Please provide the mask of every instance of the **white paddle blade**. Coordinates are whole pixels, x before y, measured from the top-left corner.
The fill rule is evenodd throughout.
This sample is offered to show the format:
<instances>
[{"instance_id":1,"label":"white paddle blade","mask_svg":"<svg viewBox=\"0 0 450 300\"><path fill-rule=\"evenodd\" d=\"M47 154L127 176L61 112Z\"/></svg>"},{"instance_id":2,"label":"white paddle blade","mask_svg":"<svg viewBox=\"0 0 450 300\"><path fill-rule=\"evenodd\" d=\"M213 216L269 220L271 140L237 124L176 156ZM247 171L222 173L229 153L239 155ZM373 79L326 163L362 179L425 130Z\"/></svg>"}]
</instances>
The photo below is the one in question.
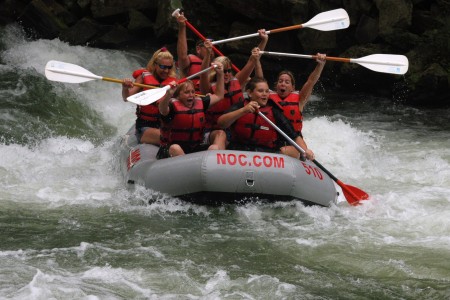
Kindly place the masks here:
<instances>
[{"instance_id":1,"label":"white paddle blade","mask_svg":"<svg viewBox=\"0 0 450 300\"><path fill-rule=\"evenodd\" d=\"M173 17L177 18L180 14L180 8L178 8L174 10L172 14Z\"/></svg>"},{"instance_id":2,"label":"white paddle blade","mask_svg":"<svg viewBox=\"0 0 450 300\"><path fill-rule=\"evenodd\" d=\"M80 83L96 79L102 79L102 77L94 74L87 70L77 65L69 63L59 61L51 60L46 64L45 71L46 78L50 80L55 81L71 83Z\"/></svg>"},{"instance_id":3,"label":"white paddle blade","mask_svg":"<svg viewBox=\"0 0 450 300\"><path fill-rule=\"evenodd\" d=\"M145 106L153 103L159 100L165 96L167 90L170 89L170 86L166 86L162 88L147 90L133 95L128 97L126 101L131 102L141 106Z\"/></svg>"},{"instance_id":4,"label":"white paddle blade","mask_svg":"<svg viewBox=\"0 0 450 300\"><path fill-rule=\"evenodd\" d=\"M307 27L323 31L330 31L348 28L350 24L349 17L347 13L344 9L340 8L341 9L337 9L320 13L314 17L306 23L302 24L302 27Z\"/></svg>"},{"instance_id":5,"label":"white paddle blade","mask_svg":"<svg viewBox=\"0 0 450 300\"><path fill-rule=\"evenodd\" d=\"M357 63L371 70L379 72L402 75L408 71L409 66L409 62L406 56L401 55L385 54L375 54L367 56L357 59L351 59L350 62Z\"/></svg>"}]
</instances>

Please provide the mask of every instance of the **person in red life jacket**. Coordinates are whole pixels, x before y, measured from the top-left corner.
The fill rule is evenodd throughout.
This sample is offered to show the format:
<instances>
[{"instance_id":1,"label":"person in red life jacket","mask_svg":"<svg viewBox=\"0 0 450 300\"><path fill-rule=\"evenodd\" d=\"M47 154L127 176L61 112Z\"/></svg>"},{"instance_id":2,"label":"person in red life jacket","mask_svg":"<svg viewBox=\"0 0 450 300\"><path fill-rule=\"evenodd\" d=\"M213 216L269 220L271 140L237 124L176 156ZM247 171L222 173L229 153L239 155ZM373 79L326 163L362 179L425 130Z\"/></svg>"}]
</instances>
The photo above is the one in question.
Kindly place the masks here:
<instances>
[{"instance_id":1,"label":"person in red life jacket","mask_svg":"<svg viewBox=\"0 0 450 300\"><path fill-rule=\"evenodd\" d=\"M177 61L178 68L180 72L180 77L187 77L200 71L203 58L207 55L210 56L211 61L214 57L214 52L210 51L207 53L202 40L196 41L195 54L188 54L188 49L186 29L186 22L187 20L182 11L177 18L178 26L177 53L178 60ZM199 77L190 79L194 82L197 93L199 91Z\"/></svg>"},{"instance_id":2,"label":"person in red life jacket","mask_svg":"<svg viewBox=\"0 0 450 300\"><path fill-rule=\"evenodd\" d=\"M217 124L217 119L234 104L243 101L243 89L255 67L259 55L260 47L264 48L267 44L268 36L264 29L260 29L259 32L261 39L261 41L258 47L253 48L252 53L246 65L235 75L233 75L232 68L232 62L227 56L220 56L215 58L213 63L221 63L224 67L224 86L225 92L224 99L221 101L207 112L207 131L213 131L221 128ZM217 89L218 82L215 82L215 71L212 71L208 74L205 73L200 76L200 88L203 93L213 92ZM206 68L209 64L209 57L206 55L202 63L202 68ZM212 52L212 46L211 41L205 40L205 48Z\"/></svg>"},{"instance_id":3,"label":"person in red life jacket","mask_svg":"<svg viewBox=\"0 0 450 300\"><path fill-rule=\"evenodd\" d=\"M295 89L295 79L292 72L285 70L280 72L275 87L275 91L270 91L270 99L278 103L282 108L285 116L289 119L295 130L297 133L301 134L303 126L303 110L311 95L314 87L320 77L326 61L326 54L317 53L317 64L315 68L309 76L307 81L304 84L300 91ZM295 148L290 148L288 149L293 150L300 154Z\"/></svg>"},{"instance_id":4,"label":"person in red life jacket","mask_svg":"<svg viewBox=\"0 0 450 300\"><path fill-rule=\"evenodd\" d=\"M293 151L287 147L295 148L292 146L282 146L281 142L284 138L278 135L277 131L266 121L262 117L258 115L258 111L262 113L267 117L302 148L306 151L306 157L311 160L315 159L313 151L308 148L301 135L295 131L289 120L284 115L282 109L278 104L269 99L269 87L265 78L253 77L247 84L247 93L249 98L232 106L226 113L219 117L218 123L223 129L231 127L231 140L228 149L252 151L259 151L281 153L295 157L299 157L292 155Z\"/></svg>"},{"instance_id":5,"label":"person in red life jacket","mask_svg":"<svg viewBox=\"0 0 450 300\"><path fill-rule=\"evenodd\" d=\"M154 53L148 64L146 69L135 71L136 78L135 83L150 85L156 87L160 87L165 86L176 79L174 64L174 59L171 53L165 48L161 48ZM160 139L160 118L158 106L158 102L145 106L138 105L136 111L137 118L136 121L136 135L140 143L147 143L157 145L159 145ZM122 85L122 95L124 102L130 96L135 94L143 90L141 87L134 86L131 78L124 78Z\"/></svg>"},{"instance_id":6,"label":"person in red life jacket","mask_svg":"<svg viewBox=\"0 0 450 300\"><path fill-rule=\"evenodd\" d=\"M161 144L157 156L158 159L177 156L205 150L216 150L225 149L225 144L219 145L214 143L209 145L203 143L204 137L204 131L206 122L205 117L205 113L208 109L216 104L223 98L224 92L223 87L217 87L216 94L211 94L201 97L197 97L195 93L194 83L189 80L176 87L175 82L171 83L171 89L167 91L166 95L159 103L159 109L161 116ZM223 86L223 66L218 62L216 66L218 81ZM225 141L226 137L225 131L221 130L222 140Z\"/></svg>"}]
</instances>

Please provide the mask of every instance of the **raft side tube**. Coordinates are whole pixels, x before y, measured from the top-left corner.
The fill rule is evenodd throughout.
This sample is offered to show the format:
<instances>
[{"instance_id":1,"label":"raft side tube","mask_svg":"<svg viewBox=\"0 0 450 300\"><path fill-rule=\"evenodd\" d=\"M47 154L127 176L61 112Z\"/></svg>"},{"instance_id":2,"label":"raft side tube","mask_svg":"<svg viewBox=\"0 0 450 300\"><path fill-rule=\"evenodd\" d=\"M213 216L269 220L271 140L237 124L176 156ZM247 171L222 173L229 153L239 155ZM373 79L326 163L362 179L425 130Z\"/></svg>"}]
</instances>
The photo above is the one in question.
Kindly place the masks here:
<instances>
[{"instance_id":1,"label":"raft side tube","mask_svg":"<svg viewBox=\"0 0 450 300\"><path fill-rule=\"evenodd\" d=\"M213 203L217 195L223 194L226 199L236 199L237 195L241 197L258 197L284 200L297 199L307 203L329 206L338 200L338 191L333 180L310 161L304 162L281 154L257 152L224 150L198 152L182 156L158 160L156 158L159 147L147 144L138 144L132 127L128 133L122 137L120 148L120 160L121 170L126 182L130 184L138 184L155 191L175 196L191 198L201 195L216 195L210 199Z\"/></svg>"}]
</instances>

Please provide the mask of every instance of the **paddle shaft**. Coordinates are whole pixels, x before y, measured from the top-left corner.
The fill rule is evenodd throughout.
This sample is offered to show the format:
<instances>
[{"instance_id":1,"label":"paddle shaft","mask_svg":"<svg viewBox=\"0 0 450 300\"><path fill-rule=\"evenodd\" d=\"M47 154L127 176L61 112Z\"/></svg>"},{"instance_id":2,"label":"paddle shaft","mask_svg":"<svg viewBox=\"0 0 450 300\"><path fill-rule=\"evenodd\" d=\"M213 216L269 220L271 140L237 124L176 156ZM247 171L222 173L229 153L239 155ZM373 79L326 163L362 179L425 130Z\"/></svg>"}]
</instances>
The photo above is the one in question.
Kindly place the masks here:
<instances>
[{"instance_id":1,"label":"paddle shaft","mask_svg":"<svg viewBox=\"0 0 450 300\"><path fill-rule=\"evenodd\" d=\"M150 90L146 90L135 94L131 96L127 97L127 101L143 106L148 105L158 100L165 95L165 94L170 88L170 84L163 87ZM207 72L213 68L214 68L218 65L213 65L200 71L187 77L181 79L177 81L177 84L180 84L201 74ZM204 95L195 94L198 96L202 96Z\"/></svg>"},{"instance_id":2,"label":"paddle shaft","mask_svg":"<svg viewBox=\"0 0 450 300\"><path fill-rule=\"evenodd\" d=\"M93 74L86 70L85 71L87 72L80 72L71 70L54 68L49 67L51 68L47 68L50 72L67 75L73 75L71 76L86 78L94 80L96 79L100 79L104 81L123 84L123 80L108 77L104 77ZM158 87L144 84L134 83L136 86L144 88L156 88ZM71 64L67 64L65 65L69 65Z\"/></svg>"},{"instance_id":3,"label":"paddle shaft","mask_svg":"<svg viewBox=\"0 0 450 300\"><path fill-rule=\"evenodd\" d=\"M302 58L313 59L317 59L317 55L309 55L299 54L289 53L275 52L265 51L261 51L261 54L265 54L272 55L290 57ZM331 61L345 62L347 63L352 62L352 59L351 58L347 58L335 57L326 56L325 59Z\"/></svg>"},{"instance_id":4,"label":"paddle shaft","mask_svg":"<svg viewBox=\"0 0 450 300\"><path fill-rule=\"evenodd\" d=\"M256 37L260 34L258 33L253 33L255 34L251 34L235 37L226 39L215 41L212 42L213 45L215 45L238 40L245 39L253 37ZM295 25L279 28L266 31L267 34L274 33L298 29L303 28L303 25L301 24L299 25Z\"/></svg>"},{"instance_id":5,"label":"paddle shaft","mask_svg":"<svg viewBox=\"0 0 450 300\"><path fill-rule=\"evenodd\" d=\"M267 34L287 31L310 27L319 30L325 30L325 31L341 29L348 27L349 19L348 14L342 9L336 9L338 10L329 11L321 13L317 15L309 21L305 23L301 24L283 27L270 30L266 31ZM254 37L258 36L258 33L245 35L211 42L213 45Z\"/></svg>"},{"instance_id":6,"label":"paddle shaft","mask_svg":"<svg viewBox=\"0 0 450 300\"><path fill-rule=\"evenodd\" d=\"M385 61L367 60L363 58L355 59L351 58L347 58L337 57L326 56L325 59L329 61L334 61L339 62L350 63L373 64L386 65L386 64L394 66L403 66L403 64L399 62L398 63ZM302 58L317 59L317 55L307 55L299 54L285 53L277 52L261 51L262 54L276 55L278 56L295 57Z\"/></svg>"},{"instance_id":7,"label":"paddle shaft","mask_svg":"<svg viewBox=\"0 0 450 300\"><path fill-rule=\"evenodd\" d=\"M401 75L406 73L408 69L409 63L407 57L402 55L382 54L375 54L359 58L350 58L334 57L326 56L325 59L331 61L350 63L355 63L374 71L379 72ZM261 51L261 54L265 54L277 56L300 58L317 59L317 55L309 55L288 53Z\"/></svg>"},{"instance_id":8,"label":"paddle shaft","mask_svg":"<svg viewBox=\"0 0 450 300\"><path fill-rule=\"evenodd\" d=\"M176 83L182 83L199 75L208 71L213 68L215 67L213 66L211 66L187 77L181 79ZM150 88L155 89L160 87L155 86L152 86L144 84L137 83L133 83L133 85L144 88ZM114 79L115 78L102 77L102 80L112 82L122 83L122 80Z\"/></svg>"},{"instance_id":9,"label":"paddle shaft","mask_svg":"<svg viewBox=\"0 0 450 300\"><path fill-rule=\"evenodd\" d=\"M102 80L105 81L110 82L123 84L123 80L113 78L105 77L101 77ZM154 89L159 87L143 84L137 83L133 83L134 86L137 86L143 88L150 88Z\"/></svg>"},{"instance_id":10,"label":"paddle shaft","mask_svg":"<svg viewBox=\"0 0 450 300\"><path fill-rule=\"evenodd\" d=\"M347 193L351 195L351 199L350 200L347 196L346 198L350 205L357 205L359 201L357 200L358 196L354 193L343 183L338 179L322 165L314 159L314 160L311 161L323 171L334 181ZM304 154L305 154L305 150L301 148L298 144L287 135L277 126L269 119L262 113L258 111L259 116L260 116L265 120L278 132L293 146L300 152Z\"/></svg>"},{"instance_id":11,"label":"paddle shaft","mask_svg":"<svg viewBox=\"0 0 450 300\"><path fill-rule=\"evenodd\" d=\"M214 65L204 69L198 72L187 77L183 78L178 81L177 80L177 84L179 84L196 77L199 75L209 71L210 70L218 66L215 63ZM204 95L199 95L202 96Z\"/></svg>"},{"instance_id":12,"label":"paddle shaft","mask_svg":"<svg viewBox=\"0 0 450 300\"><path fill-rule=\"evenodd\" d=\"M176 83L178 84L182 83L197 76L210 70L216 66L211 66L198 72L187 77L181 79ZM151 88L155 89L160 87L155 86L151 86L143 84L137 83L133 83L133 85L144 88ZM102 80L112 82L122 83L122 81L117 79L112 78L102 77Z\"/></svg>"}]
</instances>

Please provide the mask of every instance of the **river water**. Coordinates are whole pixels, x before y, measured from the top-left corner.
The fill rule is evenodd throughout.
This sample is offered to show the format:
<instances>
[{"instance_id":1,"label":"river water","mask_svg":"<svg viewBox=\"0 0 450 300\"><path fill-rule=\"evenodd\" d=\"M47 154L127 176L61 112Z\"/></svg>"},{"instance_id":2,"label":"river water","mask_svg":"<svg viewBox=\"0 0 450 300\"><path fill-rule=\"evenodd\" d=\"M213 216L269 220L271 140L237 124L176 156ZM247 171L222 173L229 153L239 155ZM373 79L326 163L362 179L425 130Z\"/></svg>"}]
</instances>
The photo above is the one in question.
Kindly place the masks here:
<instances>
[{"instance_id":1,"label":"river water","mask_svg":"<svg viewBox=\"0 0 450 300\"><path fill-rule=\"evenodd\" d=\"M45 79L44 68L48 60L59 60L79 65L100 76L116 78L127 77L148 59L130 53L68 45L57 40L27 41L18 26L1 27L0 72L0 299L450 299L450 109L432 110L410 108L368 95L338 95L319 89L307 107L304 134L318 161L343 182L356 186L370 194L371 199L359 207L351 207L345 203L330 207L306 206L299 201L218 206L201 206L166 197L148 205L153 192L140 188L128 190L119 173L117 141L134 122L134 105L121 101L121 85L95 80L80 84L52 82Z\"/></svg>"}]
</instances>

